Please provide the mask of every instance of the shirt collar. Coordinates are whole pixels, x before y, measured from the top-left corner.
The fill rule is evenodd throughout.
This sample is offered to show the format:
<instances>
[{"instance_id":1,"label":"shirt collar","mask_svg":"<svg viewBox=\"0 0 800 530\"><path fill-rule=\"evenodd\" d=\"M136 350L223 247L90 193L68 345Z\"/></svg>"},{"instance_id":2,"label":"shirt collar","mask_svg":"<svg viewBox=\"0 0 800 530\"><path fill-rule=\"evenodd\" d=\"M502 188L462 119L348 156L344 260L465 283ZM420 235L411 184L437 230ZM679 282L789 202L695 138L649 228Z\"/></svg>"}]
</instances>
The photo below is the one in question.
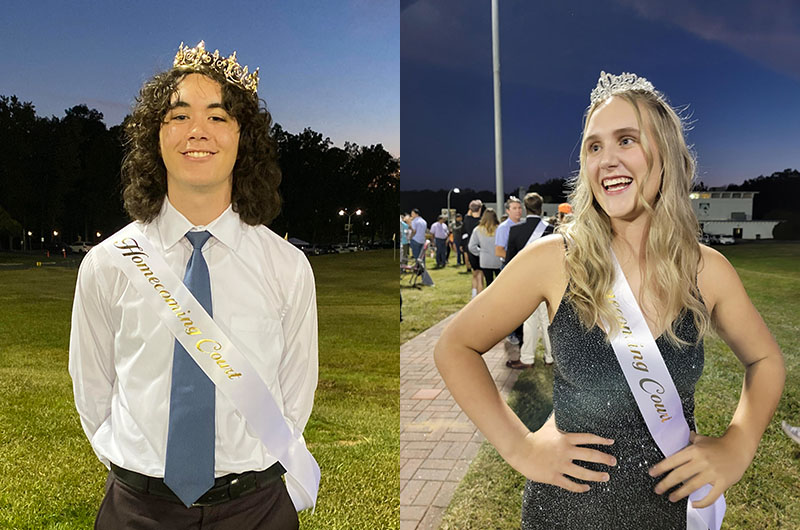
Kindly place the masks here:
<instances>
[{"instance_id":1,"label":"shirt collar","mask_svg":"<svg viewBox=\"0 0 800 530\"><path fill-rule=\"evenodd\" d=\"M214 237L230 248L235 250L238 246L243 230L242 223L237 213L233 211L231 204L226 210L208 225L200 226L194 225L170 203L169 199L165 197L161 211L155 221L164 249L167 250L184 238L186 233L193 230L198 231L208 230Z\"/></svg>"}]
</instances>

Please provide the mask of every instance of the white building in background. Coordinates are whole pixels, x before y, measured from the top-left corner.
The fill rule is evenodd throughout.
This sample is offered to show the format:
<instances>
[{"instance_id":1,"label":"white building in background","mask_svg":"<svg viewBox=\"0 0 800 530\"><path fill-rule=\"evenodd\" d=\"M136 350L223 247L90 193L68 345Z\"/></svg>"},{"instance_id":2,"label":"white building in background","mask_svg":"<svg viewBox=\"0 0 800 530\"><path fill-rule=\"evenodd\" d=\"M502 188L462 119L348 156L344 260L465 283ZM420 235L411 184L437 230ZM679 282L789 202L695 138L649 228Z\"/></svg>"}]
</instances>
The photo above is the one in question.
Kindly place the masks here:
<instances>
[{"instance_id":1,"label":"white building in background","mask_svg":"<svg viewBox=\"0 0 800 530\"><path fill-rule=\"evenodd\" d=\"M713 235L729 235L739 239L773 239L772 231L780 220L752 220L753 199L758 192L752 191L699 191L690 193L693 210L700 224L702 232Z\"/></svg>"},{"instance_id":2,"label":"white building in background","mask_svg":"<svg viewBox=\"0 0 800 530\"><path fill-rule=\"evenodd\" d=\"M738 239L773 239L772 230L781 220L752 220L753 200L758 192L752 191L698 191L690 194L693 210L700 224L701 232L712 235L728 235ZM543 203L543 217L556 216L558 209L558 203Z\"/></svg>"}]
</instances>

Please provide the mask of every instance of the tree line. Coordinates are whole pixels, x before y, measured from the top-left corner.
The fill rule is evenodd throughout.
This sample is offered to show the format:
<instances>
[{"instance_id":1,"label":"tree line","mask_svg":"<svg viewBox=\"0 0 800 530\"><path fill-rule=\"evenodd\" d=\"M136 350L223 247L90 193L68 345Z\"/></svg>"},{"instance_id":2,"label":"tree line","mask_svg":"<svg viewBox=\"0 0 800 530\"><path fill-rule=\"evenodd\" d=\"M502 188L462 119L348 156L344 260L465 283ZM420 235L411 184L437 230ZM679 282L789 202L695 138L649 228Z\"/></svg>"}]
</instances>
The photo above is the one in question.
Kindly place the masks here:
<instances>
[{"instance_id":1,"label":"tree line","mask_svg":"<svg viewBox=\"0 0 800 530\"><path fill-rule=\"evenodd\" d=\"M77 240L94 241L106 237L129 222L122 206L120 168L123 155L123 124L107 128L99 111L80 105L67 109L63 117L39 117L32 102L21 102L17 96L0 96L0 203L0 249L40 248L57 242L70 243ZM351 240L390 241L396 230L397 197L399 180L399 162L379 144L364 147L348 142L341 148L333 146L330 139L309 128L295 135L275 124L272 129L278 145L279 161L283 176L281 185L282 211L270 226L275 232L318 244L340 242L346 239L345 225L347 218L337 214L342 208L351 211L361 208L364 215L353 217Z\"/></svg>"}]
</instances>

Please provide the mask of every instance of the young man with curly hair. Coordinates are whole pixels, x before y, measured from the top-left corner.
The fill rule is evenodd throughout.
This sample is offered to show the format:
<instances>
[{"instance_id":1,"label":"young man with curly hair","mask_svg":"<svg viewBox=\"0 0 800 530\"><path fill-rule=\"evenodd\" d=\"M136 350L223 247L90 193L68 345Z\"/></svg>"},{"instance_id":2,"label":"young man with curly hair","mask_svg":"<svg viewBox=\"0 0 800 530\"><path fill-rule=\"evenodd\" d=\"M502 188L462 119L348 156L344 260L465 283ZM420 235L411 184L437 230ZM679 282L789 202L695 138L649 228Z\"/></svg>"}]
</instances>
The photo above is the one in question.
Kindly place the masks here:
<instances>
[{"instance_id":1,"label":"young man with curly hair","mask_svg":"<svg viewBox=\"0 0 800 530\"><path fill-rule=\"evenodd\" d=\"M73 310L69 368L82 425L98 458L111 470L95 528L198 528L213 522L214 528L298 528L297 511L314 505L320 473L301 435L311 412L317 379L317 317L313 273L303 254L264 226L278 214L280 173L276 160L276 145L270 134L271 116L256 95L257 73L249 74L235 60L206 52L202 41L196 48L180 47L173 67L144 84L126 129L128 145L122 168L124 205L134 222L93 249L80 267Z\"/></svg>"}]
</instances>

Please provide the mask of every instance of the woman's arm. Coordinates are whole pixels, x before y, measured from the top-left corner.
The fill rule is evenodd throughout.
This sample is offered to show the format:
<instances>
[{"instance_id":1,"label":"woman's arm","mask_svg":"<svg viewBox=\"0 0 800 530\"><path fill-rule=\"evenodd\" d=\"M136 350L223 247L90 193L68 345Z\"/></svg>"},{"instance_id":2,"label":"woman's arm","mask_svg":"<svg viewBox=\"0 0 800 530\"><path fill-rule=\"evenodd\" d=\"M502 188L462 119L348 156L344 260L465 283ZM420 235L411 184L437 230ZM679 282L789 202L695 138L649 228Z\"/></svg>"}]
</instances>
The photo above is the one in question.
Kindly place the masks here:
<instances>
[{"instance_id":1,"label":"woman's arm","mask_svg":"<svg viewBox=\"0 0 800 530\"><path fill-rule=\"evenodd\" d=\"M698 276L700 288L717 332L745 367L745 374L743 388L735 413L724 435L719 438L694 435L690 446L658 464L651 471L653 477L673 469L656 487L656 492L661 493L682 482L683 486L670 495L670 500L677 501L705 484L713 484L712 490L705 499L693 504L697 508L708 506L721 494L740 479L753 459L759 442L775 411L783 389L785 374L783 358L779 347L749 298L736 272L723 255L702 245L702 265Z\"/></svg>"},{"instance_id":2,"label":"woman's arm","mask_svg":"<svg viewBox=\"0 0 800 530\"><path fill-rule=\"evenodd\" d=\"M608 478L604 473L591 471L574 464L573 459L615 465L613 457L599 451L577 446L581 444L607 444L613 442L592 434L565 434L558 431L552 420L536 433L530 432L502 398L481 356L523 322L542 301L546 300L551 307L557 307L566 285L563 263L563 244L560 235L541 239L524 250L498 277L495 281L460 312L443 331L434 351L435 362L451 394L461 407L507 462L530 479L557 485L575 492L587 491L588 487L569 480L566 475L586 480L601 481Z\"/></svg>"}]
</instances>

